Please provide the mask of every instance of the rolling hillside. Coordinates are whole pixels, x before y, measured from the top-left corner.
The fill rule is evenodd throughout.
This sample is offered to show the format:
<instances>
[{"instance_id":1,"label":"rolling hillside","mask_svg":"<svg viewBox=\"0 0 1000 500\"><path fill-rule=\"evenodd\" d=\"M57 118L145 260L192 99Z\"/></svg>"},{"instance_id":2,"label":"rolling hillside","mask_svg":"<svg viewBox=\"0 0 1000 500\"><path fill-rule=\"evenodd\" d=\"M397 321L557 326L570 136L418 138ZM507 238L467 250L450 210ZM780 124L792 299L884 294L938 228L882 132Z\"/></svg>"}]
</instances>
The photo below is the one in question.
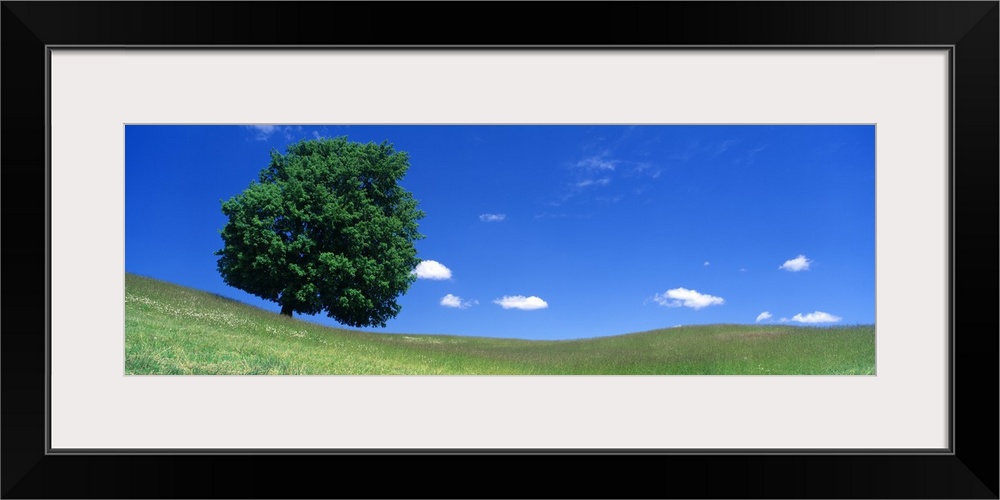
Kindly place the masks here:
<instances>
[{"instance_id":1,"label":"rolling hillside","mask_svg":"<svg viewBox=\"0 0 1000 500\"><path fill-rule=\"evenodd\" d=\"M326 327L259 309L221 296L127 273L125 279L125 373L131 375L153 374L300 375L571 375L575 374L608 375L711 374L715 375L822 374L874 375L875 371L875 327L870 325L821 328L780 325L708 325L672 328L580 340L544 341L456 336L374 333Z\"/></svg>"}]
</instances>

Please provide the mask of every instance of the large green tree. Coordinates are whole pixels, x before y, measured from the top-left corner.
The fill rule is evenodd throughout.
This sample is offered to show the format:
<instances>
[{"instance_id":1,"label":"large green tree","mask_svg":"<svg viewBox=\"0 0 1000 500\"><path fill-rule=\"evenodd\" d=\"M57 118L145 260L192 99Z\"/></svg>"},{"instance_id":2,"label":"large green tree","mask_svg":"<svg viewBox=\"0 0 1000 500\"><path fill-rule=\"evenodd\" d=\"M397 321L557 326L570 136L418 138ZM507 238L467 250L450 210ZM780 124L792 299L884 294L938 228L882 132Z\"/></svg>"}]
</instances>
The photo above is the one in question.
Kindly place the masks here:
<instances>
[{"instance_id":1,"label":"large green tree","mask_svg":"<svg viewBox=\"0 0 1000 500\"><path fill-rule=\"evenodd\" d=\"M395 300L417 279L412 272L419 262L413 242L424 237L418 231L418 220L424 216L412 194L398 184L409 168L409 155L386 142L361 144L341 138L302 141L288 146L286 155L272 150L269 164L244 192L222 203L222 210L229 220L221 232L225 247L218 251L218 269L227 284L280 305L282 315L326 313L340 323L352 326L383 326L402 309Z\"/></svg>"}]
</instances>

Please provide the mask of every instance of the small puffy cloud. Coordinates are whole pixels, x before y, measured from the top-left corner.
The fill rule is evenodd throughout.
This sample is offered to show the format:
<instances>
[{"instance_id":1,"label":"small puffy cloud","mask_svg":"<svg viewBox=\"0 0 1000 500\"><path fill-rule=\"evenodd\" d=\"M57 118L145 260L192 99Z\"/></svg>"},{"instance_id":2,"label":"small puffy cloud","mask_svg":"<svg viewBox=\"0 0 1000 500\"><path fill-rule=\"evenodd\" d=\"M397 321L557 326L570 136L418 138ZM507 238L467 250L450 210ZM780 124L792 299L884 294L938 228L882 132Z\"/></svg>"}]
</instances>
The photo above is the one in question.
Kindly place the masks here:
<instances>
[{"instance_id":1,"label":"small puffy cloud","mask_svg":"<svg viewBox=\"0 0 1000 500\"><path fill-rule=\"evenodd\" d=\"M506 216L505 214L493 214L487 213L485 214L481 214L479 217L480 220L486 222L499 222L505 220Z\"/></svg>"},{"instance_id":2,"label":"small puffy cloud","mask_svg":"<svg viewBox=\"0 0 1000 500\"><path fill-rule=\"evenodd\" d=\"M450 294L448 294L441 299L440 304L445 307L464 309L472 306L478 304L478 300L464 300L460 297Z\"/></svg>"},{"instance_id":3,"label":"small puffy cloud","mask_svg":"<svg viewBox=\"0 0 1000 500\"><path fill-rule=\"evenodd\" d=\"M547 308L548 304L540 298L535 296L526 297L524 296L519 295L515 296L505 296L495 300L492 302L499 305L504 309L512 309L531 310Z\"/></svg>"},{"instance_id":4,"label":"small puffy cloud","mask_svg":"<svg viewBox=\"0 0 1000 500\"><path fill-rule=\"evenodd\" d=\"M446 307L461 308L461 298L451 294L448 294L442 298L439 304Z\"/></svg>"},{"instance_id":5,"label":"small puffy cloud","mask_svg":"<svg viewBox=\"0 0 1000 500\"><path fill-rule=\"evenodd\" d=\"M793 321L803 323L818 323L837 322L841 320L842 318L821 311L817 311L805 315L797 314L790 319Z\"/></svg>"},{"instance_id":6,"label":"small puffy cloud","mask_svg":"<svg viewBox=\"0 0 1000 500\"><path fill-rule=\"evenodd\" d=\"M452 275L451 270L435 260L424 260L418 264L413 272L420 279L443 280L450 279Z\"/></svg>"},{"instance_id":7,"label":"small puffy cloud","mask_svg":"<svg viewBox=\"0 0 1000 500\"><path fill-rule=\"evenodd\" d=\"M705 261L703 265L707 267L708 266L710 266L710 262L709 261Z\"/></svg>"},{"instance_id":8,"label":"small puffy cloud","mask_svg":"<svg viewBox=\"0 0 1000 500\"><path fill-rule=\"evenodd\" d=\"M766 311L765 311L761 313L756 317L756 322L758 322L772 318L772 314Z\"/></svg>"},{"instance_id":9,"label":"small puffy cloud","mask_svg":"<svg viewBox=\"0 0 1000 500\"><path fill-rule=\"evenodd\" d=\"M797 272L807 270L812 262L803 255L800 255L795 258L785 261L778 269L784 269L791 272Z\"/></svg>"},{"instance_id":10,"label":"small puffy cloud","mask_svg":"<svg viewBox=\"0 0 1000 500\"><path fill-rule=\"evenodd\" d=\"M696 291L683 288L668 289L664 294L655 294L652 300L663 306L670 307L688 307L696 310L713 305L720 305L724 304L724 299L720 297L700 293Z\"/></svg>"}]
</instances>

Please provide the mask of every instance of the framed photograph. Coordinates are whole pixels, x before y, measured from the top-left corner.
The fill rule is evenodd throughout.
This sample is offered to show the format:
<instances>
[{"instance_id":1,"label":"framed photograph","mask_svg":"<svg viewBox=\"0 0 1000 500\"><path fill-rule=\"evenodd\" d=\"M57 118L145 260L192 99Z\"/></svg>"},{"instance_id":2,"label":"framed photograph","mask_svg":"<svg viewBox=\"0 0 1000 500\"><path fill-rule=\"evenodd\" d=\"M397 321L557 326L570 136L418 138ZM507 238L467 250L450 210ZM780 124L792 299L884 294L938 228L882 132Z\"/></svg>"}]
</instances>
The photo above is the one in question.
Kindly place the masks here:
<instances>
[{"instance_id":1,"label":"framed photograph","mask_svg":"<svg viewBox=\"0 0 1000 500\"><path fill-rule=\"evenodd\" d=\"M514 3L487 15L496 4L153 3L4 2L4 120L7 214L38 221L4 247L9 263L33 259L41 286L7 300L8 320L45 318L9 328L3 337L4 409L3 497L301 497L324 481L288 485L288 476L308 461L356 476L365 469L393 470L398 480L373 486L352 480L328 496L449 496L456 490L420 479L431 462L487 487L481 496L998 498L996 449L995 418L995 320L956 299L996 290L994 274L967 269L996 257L998 2L579 4L573 14L597 26L610 24L612 39L551 28L561 23ZM295 184L333 150L359 189L275 213L314 180ZM274 258L357 280L356 289L291 287L292 278L262 279L263 262ZM447 13L510 21L472 32L438 20L408 38L407 20ZM411 230L386 259L368 259L370 242L392 246L382 227L424 217L425 244ZM359 200L390 200L341 235L305 230L316 221L342 221ZM485 457L538 479L541 490L488 480L497 470ZM562 460L584 477L616 477L573 486L541 478ZM678 472L622 488L620 478L642 463ZM314 249L356 234L358 261ZM377 165L406 177L400 187L355 165ZM345 155L375 155L349 165ZM529 45L506 33L515 25ZM712 19L696 31L690 19Z\"/></svg>"}]
</instances>

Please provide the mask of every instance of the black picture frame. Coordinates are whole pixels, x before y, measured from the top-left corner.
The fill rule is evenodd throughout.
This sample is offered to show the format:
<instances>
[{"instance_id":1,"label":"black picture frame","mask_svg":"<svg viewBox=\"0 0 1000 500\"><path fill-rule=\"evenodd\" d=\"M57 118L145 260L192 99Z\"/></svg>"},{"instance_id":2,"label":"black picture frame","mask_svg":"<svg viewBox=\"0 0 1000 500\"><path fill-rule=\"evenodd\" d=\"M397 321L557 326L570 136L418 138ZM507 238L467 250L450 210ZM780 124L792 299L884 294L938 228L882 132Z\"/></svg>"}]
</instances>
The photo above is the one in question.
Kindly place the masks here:
<instances>
[{"instance_id":1,"label":"black picture frame","mask_svg":"<svg viewBox=\"0 0 1000 500\"><path fill-rule=\"evenodd\" d=\"M548 10L535 3L150 2L3 2L0 14L2 37L2 150L5 238L2 251L9 270L0 354L2 394L2 497L7 498L212 498L410 497L806 498L998 498L997 323L993 308L977 306L970 298L996 295L998 148L999 2L673 2L555 3ZM47 46L81 47L134 46L462 46L715 47L950 47L952 75L951 262L952 445L949 453L636 454L452 453L268 454L206 453L50 455L46 441L49 253L47 214ZM363 479L368 471L385 478L374 483ZM573 472L568 478L555 465ZM310 474L317 467L329 474ZM23 280L18 270L31 271Z\"/></svg>"}]
</instances>

